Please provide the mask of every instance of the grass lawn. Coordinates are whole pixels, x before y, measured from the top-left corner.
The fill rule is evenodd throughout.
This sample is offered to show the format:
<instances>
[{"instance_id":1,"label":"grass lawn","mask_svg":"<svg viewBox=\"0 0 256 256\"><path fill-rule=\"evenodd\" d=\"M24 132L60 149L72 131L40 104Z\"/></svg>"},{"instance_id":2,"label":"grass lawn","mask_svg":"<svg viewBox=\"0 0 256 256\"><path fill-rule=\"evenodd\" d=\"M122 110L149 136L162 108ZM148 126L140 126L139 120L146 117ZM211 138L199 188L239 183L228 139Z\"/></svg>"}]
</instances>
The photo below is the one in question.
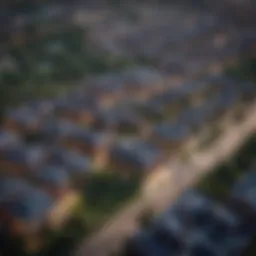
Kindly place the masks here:
<instances>
[{"instance_id":1,"label":"grass lawn","mask_svg":"<svg viewBox=\"0 0 256 256\"><path fill-rule=\"evenodd\" d=\"M197 187L201 192L210 196L221 200L226 198L229 194L230 190L237 180L246 172L250 170L251 165L255 163L256 153L256 136L254 135L244 143L244 144L232 158L227 160L227 161L214 168L213 172L197 184Z\"/></svg>"},{"instance_id":2,"label":"grass lawn","mask_svg":"<svg viewBox=\"0 0 256 256\"><path fill-rule=\"evenodd\" d=\"M139 188L140 183L139 179L123 179L114 174L103 173L99 173L92 176L88 181L84 189L84 202L86 214L86 217L91 228L94 229L98 227L105 221L114 213L124 204L129 200L134 197Z\"/></svg>"},{"instance_id":3,"label":"grass lawn","mask_svg":"<svg viewBox=\"0 0 256 256\"><path fill-rule=\"evenodd\" d=\"M58 230L53 231L49 230L44 231L44 236L47 242L42 251L36 254L32 256L67 256L72 255L73 251L77 244L89 234L97 229L106 221L110 218L110 216L135 195L139 187L139 180L137 179L124 180L115 175L98 173L94 175L88 180L83 192L75 208L74 208L72 217L64 226Z\"/></svg>"}]
</instances>

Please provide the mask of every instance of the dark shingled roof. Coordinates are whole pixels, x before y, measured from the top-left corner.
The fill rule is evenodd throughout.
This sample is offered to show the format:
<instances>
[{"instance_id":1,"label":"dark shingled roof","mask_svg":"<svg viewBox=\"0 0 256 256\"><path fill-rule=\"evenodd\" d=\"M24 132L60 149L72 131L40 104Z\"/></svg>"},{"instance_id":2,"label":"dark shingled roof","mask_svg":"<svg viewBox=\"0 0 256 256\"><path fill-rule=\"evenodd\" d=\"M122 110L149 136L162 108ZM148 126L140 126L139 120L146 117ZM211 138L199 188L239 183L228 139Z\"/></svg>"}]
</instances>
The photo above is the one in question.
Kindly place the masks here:
<instances>
[{"instance_id":1,"label":"dark shingled roof","mask_svg":"<svg viewBox=\"0 0 256 256\"><path fill-rule=\"evenodd\" d=\"M32 190L33 187L25 180L21 178L7 177L1 177L0 180L0 203L1 201L3 202L15 197L19 196Z\"/></svg>"},{"instance_id":2,"label":"dark shingled roof","mask_svg":"<svg viewBox=\"0 0 256 256\"><path fill-rule=\"evenodd\" d=\"M37 189L32 189L34 190L29 193L25 194L20 197L10 201L6 206L7 206L7 210L15 217L21 219L25 221L42 221L46 215L53 205L54 201L53 201L52 197L45 192L41 190Z\"/></svg>"},{"instance_id":3,"label":"dark shingled roof","mask_svg":"<svg viewBox=\"0 0 256 256\"><path fill-rule=\"evenodd\" d=\"M66 185L68 182L68 178L69 178L66 170L63 168L56 166L47 166L39 170L35 173L35 175L39 180L44 182L50 185L57 186Z\"/></svg>"},{"instance_id":4,"label":"dark shingled roof","mask_svg":"<svg viewBox=\"0 0 256 256\"><path fill-rule=\"evenodd\" d=\"M228 255L236 250L240 256L242 250L248 245L250 239L248 234L239 232L239 228L242 224L242 220L234 213L225 207L214 202L195 191L190 190L184 193L172 206L168 211L158 218L153 221L153 225L146 229L141 231L135 236L132 248L140 255L150 255L154 256L162 255L216 255Z\"/></svg>"},{"instance_id":5,"label":"dark shingled roof","mask_svg":"<svg viewBox=\"0 0 256 256\"><path fill-rule=\"evenodd\" d=\"M160 124L155 128L154 133L154 137L155 135L158 137L171 141L180 141L186 138L190 135L190 130L187 125L178 123L165 122Z\"/></svg>"},{"instance_id":6,"label":"dark shingled roof","mask_svg":"<svg viewBox=\"0 0 256 256\"><path fill-rule=\"evenodd\" d=\"M111 155L116 159L118 159L123 162L129 164L144 168L149 168L155 164L159 158L160 154L160 152L154 147L148 143L134 140L130 139L127 140L122 142L114 146L111 151Z\"/></svg>"}]
</instances>

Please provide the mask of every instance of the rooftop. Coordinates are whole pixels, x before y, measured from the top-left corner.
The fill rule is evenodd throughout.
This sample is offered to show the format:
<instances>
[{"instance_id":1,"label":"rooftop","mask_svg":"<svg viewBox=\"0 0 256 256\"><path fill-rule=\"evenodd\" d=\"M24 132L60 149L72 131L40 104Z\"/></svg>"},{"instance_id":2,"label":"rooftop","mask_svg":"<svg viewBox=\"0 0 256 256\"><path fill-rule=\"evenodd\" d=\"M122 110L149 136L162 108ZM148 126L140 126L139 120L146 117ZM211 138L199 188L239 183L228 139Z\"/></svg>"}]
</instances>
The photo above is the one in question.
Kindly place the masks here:
<instances>
[{"instance_id":1,"label":"rooftop","mask_svg":"<svg viewBox=\"0 0 256 256\"><path fill-rule=\"evenodd\" d=\"M7 210L15 217L19 219L21 219L25 221L42 221L50 210L53 204L53 200L47 193L42 191L42 190L37 189L33 189L30 193L25 194L19 197L9 201L6 206L7 206Z\"/></svg>"},{"instance_id":2,"label":"rooftop","mask_svg":"<svg viewBox=\"0 0 256 256\"><path fill-rule=\"evenodd\" d=\"M139 233L135 239L135 247L141 255L159 255L160 250L165 255L185 255L209 255L228 255L235 251L239 253L247 246L250 241L250 236L246 233L240 232L243 224L240 218L234 213L229 210L194 191L186 191L178 200L166 213L158 218L149 229Z\"/></svg>"},{"instance_id":3,"label":"rooftop","mask_svg":"<svg viewBox=\"0 0 256 256\"><path fill-rule=\"evenodd\" d=\"M16 134L6 130L1 129L3 130L0 130L0 149L4 149L14 147L22 144L22 139Z\"/></svg>"},{"instance_id":4,"label":"rooftop","mask_svg":"<svg viewBox=\"0 0 256 256\"><path fill-rule=\"evenodd\" d=\"M91 159L85 156L73 151L70 151L61 149L57 149L53 154L50 160L51 164L53 165L62 166L66 169L69 174L74 173L86 173L90 171L91 165Z\"/></svg>"},{"instance_id":5,"label":"rooftop","mask_svg":"<svg viewBox=\"0 0 256 256\"><path fill-rule=\"evenodd\" d=\"M187 138L190 134L191 130L190 129L187 125L178 123L167 122L163 122L156 127L154 131L154 136L155 136L171 141L175 142L180 141Z\"/></svg>"},{"instance_id":6,"label":"rooftop","mask_svg":"<svg viewBox=\"0 0 256 256\"><path fill-rule=\"evenodd\" d=\"M0 180L0 202L8 201L10 199L14 198L23 194L31 191L32 190L32 186L25 180L21 178L13 177L1 177Z\"/></svg>"},{"instance_id":7,"label":"rooftop","mask_svg":"<svg viewBox=\"0 0 256 256\"><path fill-rule=\"evenodd\" d=\"M34 145L36 146L18 146L14 148L11 148L4 150L2 157L7 160L10 161L22 164L25 164L31 167L40 162L41 161L46 159L48 155L46 148L42 146L38 146Z\"/></svg>"},{"instance_id":8,"label":"rooftop","mask_svg":"<svg viewBox=\"0 0 256 256\"><path fill-rule=\"evenodd\" d=\"M155 148L147 142L139 141L135 139L132 139L128 138L130 139L125 139L120 141L118 144L113 147L111 152L112 156L124 162L137 165L140 167L144 168L148 168L152 167L156 163L159 158L160 152Z\"/></svg>"},{"instance_id":9,"label":"rooftop","mask_svg":"<svg viewBox=\"0 0 256 256\"><path fill-rule=\"evenodd\" d=\"M31 123L38 122L40 119L38 114L35 110L28 107L22 107L22 108L14 110L12 110L7 113L7 117L11 118L15 120L20 123L20 124L25 125L29 123Z\"/></svg>"},{"instance_id":10,"label":"rooftop","mask_svg":"<svg viewBox=\"0 0 256 256\"><path fill-rule=\"evenodd\" d=\"M53 165L51 166L47 166L35 172L35 176L41 181L49 185L58 186L62 186L68 184L68 179L69 179L67 171L63 168L58 166L53 166Z\"/></svg>"}]
</instances>

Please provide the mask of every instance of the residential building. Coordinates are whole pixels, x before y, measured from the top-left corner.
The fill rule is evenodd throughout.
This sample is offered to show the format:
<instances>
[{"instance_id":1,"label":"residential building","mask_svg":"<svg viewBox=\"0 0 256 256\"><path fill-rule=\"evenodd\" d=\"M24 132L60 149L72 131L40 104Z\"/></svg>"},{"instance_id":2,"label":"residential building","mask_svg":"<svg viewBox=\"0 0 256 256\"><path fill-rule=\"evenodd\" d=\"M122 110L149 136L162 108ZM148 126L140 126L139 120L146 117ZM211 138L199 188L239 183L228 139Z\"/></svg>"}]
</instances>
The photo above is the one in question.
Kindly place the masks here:
<instances>
[{"instance_id":1,"label":"residential building","mask_svg":"<svg viewBox=\"0 0 256 256\"><path fill-rule=\"evenodd\" d=\"M53 204L53 200L50 195L43 191L39 189L33 188L33 189L26 191L22 194L21 194L16 197L4 202L1 206L2 215L7 223L9 228L14 235L23 235L35 233L40 229L45 222Z\"/></svg>"},{"instance_id":2,"label":"residential building","mask_svg":"<svg viewBox=\"0 0 256 256\"><path fill-rule=\"evenodd\" d=\"M187 124L180 123L176 122L177 123L169 122L164 122L156 126L152 133L151 140L152 143L157 147L162 150L164 154L167 153L174 152L181 148L188 139L191 134L191 130Z\"/></svg>"},{"instance_id":3,"label":"residential building","mask_svg":"<svg viewBox=\"0 0 256 256\"><path fill-rule=\"evenodd\" d=\"M119 74L111 73L110 74L101 76L93 79L89 80L87 86L86 84L84 88L81 88L81 92L79 92L83 95L86 95L88 99L94 99L100 107L105 108L110 108L114 106L114 104L122 99L127 95L124 94L123 87L123 82Z\"/></svg>"},{"instance_id":4,"label":"residential building","mask_svg":"<svg viewBox=\"0 0 256 256\"><path fill-rule=\"evenodd\" d=\"M187 95L182 95L182 94L178 88L170 88L172 89L168 89L152 98L149 100L153 103L154 101L156 105L157 101L159 106L160 103L163 107L164 105L164 111L168 113L168 112L172 112L177 113L179 112L188 105L188 97L185 96Z\"/></svg>"},{"instance_id":5,"label":"residential building","mask_svg":"<svg viewBox=\"0 0 256 256\"><path fill-rule=\"evenodd\" d=\"M55 113L58 118L72 122L74 122L81 125L88 125L93 122L94 118L94 113L96 110L94 106L92 106L85 98L82 100L78 101L70 101L59 103L56 107Z\"/></svg>"},{"instance_id":6,"label":"residential building","mask_svg":"<svg viewBox=\"0 0 256 256\"><path fill-rule=\"evenodd\" d=\"M95 127L102 131L105 130L103 131L115 132L121 135L134 134L139 134L142 129L147 126L147 123L145 119L136 114L136 112L132 110L131 106L126 106L126 104L119 104L114 108L106 111L102 111L98 116L95 125Z\"/></svg>"},{"instance_id":7,"label":"residential building","mask_svg":"<svg viewBox=\"0 0 256 256\"><path fill-rule=\"evenodd\" d=\"M68 173L71 177L73 177L77 175L86 175L91 172L92 163L91 159L83 155L71 150L66 150L59 148L57 148L52 151L49 161L49 164L54 166L58 166L64 168Z\"/></svg>"},{"instance_id":8,"label":"residential building","mask_svg":"<svg viewBox=\"0 0 256 256\"><path fill-rule=\"evenodd\" d=\"M24 146L19 146L3 150L2 151L0 156L0 160L2 172L6 172L10 174L21 175L23 175L35 169L40 167L47 161L48 157L49 156L47 151L46 148L39 146L31 146L27 147L23 145Z\"/></svg>"},{"instance_id":9,"label":"residential building","mask_svg":"<svg viewBox=\"0 0 256 256\"><path fill-rule=\"evenodd\" d=\"M24 141L28 144L32 144L36 143L37 144L48 145L52 145L56 144L59 138L60 134L60 125L64 122L60 122L58 119L54 118L48 118L44 120L38 128L37 130L24 136Z\"/></svg>"},{"instance_id":10,"label":"residential building","mask_svg":"<svg viewBox=\"0 0 256 256\"><path fill-rule=\"evenodd\" d=\"M130 139L125 139L118 142L111 148L110 153L110 157L109 163L111 171L116 172L122 175L130 177L131 175L135 175L142 176L148 175L155 170L161 165L163 160L159 150L158 151L155 147L144 141L140 141L135 139L129 138Z\"/></svg>"},{"instance_id":11,"label":"residential building","mask_svg":"<svg viewBox=\"0 0 256 256\"><path fill-rule=\"evenodd\" d=\"M185 126L189 126L193 131L197 131L201 129L201 128L208 127L208 125L215 121L217 117L224 114L226 110L230 108L230 107L234 102L236 98L236 94L232 93L233 92L228 92L229 97L226 100L226 96L224 92L212 96L211 99L205 102L198 106L193 106L183 111L178 118L179 123L184 125Z\"/></svg>"},{"instance_id":12,"label":"residential building","mask_svg":"<svg viewBox=\"0 0 256 256\"><path fill-rule=\"evenodd\" d=\"M179 89L180 89L180 93L184 96L182 97L187 97L189 101L189 105L194 106L199 106L204 103L205 103L215 95L221 91L226 89L226 85L222 79L221 77L213 76L208 76L201 79L191 83L182 85Z\"/></svg>"},{"instance_id":13,"label":"residential building","mask_svg":"<svg viewBox=\"0 0 256 256\"><path fill-rule=\"evenodd\" d=\"M112 138L110 134L104 133L91 132L91 131L83 129L84 130L79 130L75 132L63 137L61 140L61 145L65 146L67 149L76 151L77 152L86 156L92 157L95 161L96 162L105 162L105 156L111 143Z\"/></svg>"},{"instance_id":14,"label":"residential building","mask_svg":"<svg viewBox=\"0 0 256 256\"><path fill-rule=\"evenodd\" d=\"M11 131L13 131L22 134L22 135L33 132L38 129L40 125L41 119L40 115L35 111L34 110L27 107L24 107L19 109L11 111L6 115L3 125L3 127Z\"/></svg>"},{"instance_id":15,"label":"residential building","mask_svg":"<svg viewBox=\"0 0 256 256\"><path fill-rule=\"evenodd\" d=\"M164 107L161 107L163 106L157 104L157 102L151 101L150 100L134 106L134 110L137 114L138 112L138 116L145 120L149 123L153 123L153 124L164 120Z\"/></svg>"},{"instance_id":16,"label":"residential building","mask_svg":"<svg viewBox=\"0 0 256 256\"><path fill-rule=\"evenodd\" d=\"M67 193L68 193L70 187L69 184L69 178L68 171L63 168L63 167L51 165L47 165L44 167L34 171L33 173L33 177L38 184L53 197L55 198L59 198L63 196Z\"/></svg>"},{"instance_id":17,"label":"residential building","mask_svg":"<svg viewBox=\"0 0 256 256\"><path fill-rule=\"evenodd\" d=\"M43 118L44 117L52 116L54 112L55 108L55 102L47 99L42 99L44 100L35 100L28 103L27 106L34 111L40 116Z\"/></svg>"},{"instance_id":18,"label":"residential building","mask_svg":"<svg viewBox=\"0 0 256 256\"><path fill-rule=\"evenodd\" d=\"M0 179L0 205L4 202L17 197L29 190L30 191L32 187L32 185L26 180L24 178L12 177L5 175L7 176L1 176Z\"/></svg>"},{"instance_id":19,"label":"residential building","mask_svg":"<svg viewBox=\"0 0 256 256\"><path fill-rule=\"evenodd\" d=\"M0 151L4 150L8 148L14 147L22 144L23 143L21 137L14 133L10 131L3 129L1 129L0 132Z\"/></svg>"},{"instance_id":20,"label":"residential building","mask_svg":"<svg viewBox=\"0 0 256 256\"><path fill-rule=\"evenodd\" d=\"M214 202L194 191L187 191L178 199L174 205L161 216L153 221L152 225L146 229L141 231L135 237L129 249L130 253L126 255L152 255L198 255L240 255L250 242L251 238L249 233L243 231L243 220L235 213L224 206Z\"/></svg>"},{"instance_id":21,"label":"residential building","mask_svg":"<svg viewBox=\"0 0 256 256\"><path fill-rule=\"evenodd\" d=\"M52 117L47 118L41 122L40 126L36 130L25 135L24 138L25 142L29 145L31 144L52 145L50 146L55 145L59 143L60 139L72 133L72 132L76 132L79 128L79 126L73 122L56 117L52 116Z\"/></svg>"},{"instance_id":22,"label":"residential building","mask_svg":"<svg viewBox=\"0 0 256 256\"><path fill-rule=\"evenodd\" d=\"M147 99L156 93L162 92L164 89L164 80L163 75L162 75L156 70L144 67L132 69L129 70L124 72L122 75L125 84L124 88L126 95L136 99L143 100Z\"/></svg>"}]
</instances>

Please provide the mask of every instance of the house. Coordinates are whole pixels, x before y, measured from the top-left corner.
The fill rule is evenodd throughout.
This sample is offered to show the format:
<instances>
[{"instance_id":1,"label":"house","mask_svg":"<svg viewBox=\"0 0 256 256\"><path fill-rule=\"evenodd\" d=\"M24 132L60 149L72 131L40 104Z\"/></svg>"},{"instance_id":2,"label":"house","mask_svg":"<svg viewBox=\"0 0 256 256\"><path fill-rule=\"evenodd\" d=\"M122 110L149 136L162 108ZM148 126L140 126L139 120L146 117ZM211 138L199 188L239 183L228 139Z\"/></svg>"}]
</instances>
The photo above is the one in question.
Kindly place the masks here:
<instances>
[{"instance_id":1,"label":"house","mask_svg":"<svg viewBox=\"0 0 256 256\"><path fill-rule=\"evenodd\" d=\"M48 157L48 153L46 148L39 146L18 146L18 147L6 149L1 152L0 159L1 168L6 171L10 174L23 174L34 169L38 168L44 164L47 161Z\"/></svg>"},{"instance_id":2,"label":"house","mask_svg":"<svg viewBox=\"0 0 256 256\"><path fill-rule=\"evenodd\" d=\"M165 60L163 60L160 67L164 71L166 76L168 76L168 81L167 86L170 87L174 85L175 84L179 84L182 80L186 74L184 66L181 61L173 60L173 58L169 59L168 58Z\"/></svg>"},{"instance_id":3,"label":"house","mask_svg":"<svg viewBox=\"0 0 256 256\"><path fill-rule=\"evenodd\" d=\"M43 118L44 117L52 116L54 112L55 108L55 102L50 100L44 99L40 100L34 100L29 102L28 105L29 108L34 110L37 114Z\"/></svg>"},{"instance_id":4,"label":"house","mask_svg":"<svg viewBox=\"0 0 256 256\"><path fill-rule=\"evenodd\" d=\"M47 165L35 171L34 170L33 177L42 187L46 191L50 193L52 197L56 198L60 198L61 197L67 193L69 189L69 177L68 173L66 169L60 166L55 165Z\"/></svg>"},{"instance_id":5,"label":"house","mask_svg":"<svg viewBox=\"0 0 256 256\"><path fill-rule=\"evenodd\" d=\"M216 203L194 191L186 191L174 204L174 205L161 216L153 221L153 223L147 230L143 230L137 234L133 240L130 250L134 252L132 255L167 255L217 255L240 255L249 243L251 239L249 234L242 232L243 220L235 213L223 206Z\"/></svg>"},{"instance_id":6,"label":"house","mask_svg":"<svg viewBox=\"0 0 256 256\"><path fill-rule=\"evenodd\" d=\"M157 103L159 102L150 101L146 101L148 102L143 102L142 104L138 104L134 106L134 110L137 114L138 112L138 116L146 120L150 123L156 123L164 120L164 106L160 106L162 105Z\"/></svg>"},{"instance_id":7,"label":"house","mask_svg":"<svg viewBox=\"0 0 256 256\"><path fill-rule=\"evenodd\" d=\"M113 109L101 112L98 116L96 121L95 126L96 127L102 131L106 131L115 132L121 135L126 134L137 134L141 131L140 130L147 126L147 124L146 120L138 115L133 111L129 105L127 106L124 104L119 104Z\"/></svg>"},{"instance_id":8,"label":"house","mask_svg":"<svg viewBox=\"0 0 256 256\"><path fill-rule=\"evenodd\" d=\"M16 197L4 202L1 206L3 216L5 216L5 221L9 222L9 228L12 234L22 236L20 235L35 234L39 230L46 221L48 215L52 207L54 202L50 195L43 191L39 189L34 188Z\"/></svg>"},{"instance_id":9,"label":"house","mask_svg":"<svg viewBox=\"0 0 256 256\"><path fill-rule=\"evenodd\" d=\"M191 134L191 130L188 125L180 123L167 122L163 122L156 126L152 133L151 140L152 144L167 153L171 151L175 151L179 149L188 139Z\"/></svg>"},{"instance_id":10,"label":"house","mask_svg":"<svg viewBox=\"0 0 256 256\"><path fill-rule=\"evenodd\" d=\"M208 117L206 115L203 107L195 107L193 108L189 108L182 112L178 119L180 124L183 124L189 126L192 131L197 131L201 128L206 125L206 120Z\"/></svg>"},{"instance_id":11,"label":"house","mask_svg":"<svg viewBox=\"0 0 256 256\"><path fill-rule=\"evenodd\" d=\"M200 106L216 94L221 91L225 89L226 85L222 79L221 77L215 76L206 76L208 77L204 77L201 79L191 83L182 85L180 88L180 93L184 96L182 97L187 97L189 101L189 105L196 106Z\"/></svg>"},{"instance_id":12,"label":"house","mask_svg":"<svg viewBox=\"0 0 256 256\"><path fill-rule=\"evenodd\" d=\"M0 204L16 197L19 196L27 191L29 191L34 187L23 178L13 177L5 176L1 176L0 179Z\"/></svg>"},{"instance_id":13,"label":"house","mask_svg":"<svg viewBox=\"0 0 256 256\"><path fill-rule=\"evenodd\" d=\"M197 131L202 128L207 126L211 122L216 120L216 118L223 114L227 107L231 105L232 104L234 99L233 94L230 93L228 98L229 99L225 100L225 95L224 97L223 92L212 97L212 99L207 101L199 106L194 106L184 110L180 115L178 118L178 122L183 125L188 126L194 131Z\"/></svg>"},{"instance_id":14,"label":"house","mask_svg":"<svg viewBox=\"0 0 256 256\"><path fill-rule=\"evenodd\" d=\"M1 129L0 132L0 151L4 150L8 148L14 147L22 144L22 140L21 137L14 133L4 129Z\"/></svg>"},{"instance_id":15,"label":"house","mask_svg":"<svg viewBox=\"0 0 256 256\"><path fill-rule=\"evenodd\" d=\"M40 125L41 121L41 118L39 114L35 111L34 110L27 107L24 107L17 110L9 111L6 116L4 120L3 127L8 130L16 132L21 134L25 134L36 131Z\"/></svg>"},{"instance_id":16,"label":"house","mask_svg":"<svg viewBox=\"0 0 256 256\"><path fill-rule=\"evenodd\" d=\"M122 76L124 80L125 87L124 89L127 95L133 98L140 99L138 100L143 100L147 99L156 93L162 92L164 89L164 80L162 75L154 69L151 68L141 67L140 68L130 69L122 73Z\"/></svg>"},{"instance_id":17,"label":"house","mask_svg":"<svg viewBox=\"0 0 256 256\"><path fill-rule=\"evenodd\" d=\"M235 109L242 107L241 100L241 94L235 90L223 90L221 93L217 94L214 100L216 101L212 103L215 104L216 113L222 116L231 112Z\"/></svg>"},{"instance_id":18,"label":"house","mask_svg":"<svg viewBox=\"0 0 256 256\"><path fill-rule=\"evenodd\" d=\"M73 132L77 131L79 129L77 125L71 121L59 119L59 118L52 116L53 117L46 118L41 124L35 131L25 135L24 139L28 146L29 145L37 144L46 145L54 145L58 143L61 138L68 135Z\"/></svg>"},{"instance_id":19,"label":"house","mask_svg":"<svg viewBox=\"0 0 256 256\"><path fill-rule=\"evenodd\" d=\"M18 147L9 148L6 149L1 151L0 158L1 172L5 172L9 173L9 175L14 174L15 175L19 174L18 175L26 173L28 170L27 160L25 152L25 146L16 146Z\"/></svg>"},{"instance_id":20,"label":"house","mask_svg":"<svg viewBox=\"0 0 256 256\"><path fill-rule=\"evenodd\" d=\"M90 102L85 98L82 100L78 101L72 101L62 102L56 105L56 108L55 113L58 118L77 123L77 124L88 125L94 120L94 112L96 111L96 107Z\"/></svg>"},{"instance_id":21,"label":"house","mask_svg":"<svg viewBox=\"0 0 256 256\"><path fill-rule=\"evenodd\" d=\"M35 131L24 136L24 140L28 145L30 144L34 144L51 145L55 144L58 140L60 132L59 133L60 127L59 129L60 125L61 122L57 119L53 117L49 118L46 118L41 124L36 131Z\"/></svg>"},{"instance_id":22,"label":"house","mask_svg":"<svg viewBox=\"0 0 256 256\"><path fill-rule=\"evenodd\" d=\"M154 102L160 104L160 103L167 108L171 108L176 110L177 111L178 111L187 105L187 100L186 95L183 95L180 90L179 88L168 88L168 89L161 93L159 93L152 97L150 101L153 103Z\"/></svg>"},{"instance_id":23,"label":"house","mask_svg":"<svg viewBox=\"0 0 256 256\"><path fill-rule=\"evenodd\" d=\"M118 74L112 73L109 74L101 76L90 80L81 94L85 94L88 98L93 99L97 102L98 106L102 107L103 108L109 108L113 107L115 103L123 99L123 98L127 96L124 94L123 87L123 82L121 78Z\"/></svg>"},{"instance_id":24,"label":"house","mask_svg":"<svg viewBox=\"0 0 256 256\"><path fill-rule=\"evenodd\" d=\"M142 141L137 141L139 140L128 138L130 139L125 139L118 142L110 149L109 164L111 170L125 176L136 175L140 176L141 175L147 175L151 172L155 170L162 162L162 157L159 150L158 150L153 146L146 142Z\"/></svg>"},{"instance_id":25,"label":"house","mask_svg":"<svg viewBox=\"0 0 256 256\"><path fill-rule=\"evenodd\" d=\"M60 148L56 148L51 154L49 161L49 164L53 166L57 166L61 167L67 171L68 175L73 176L87 174L91 171L92 163L91 159L81 154L71 150L67 150Z\"/></svg>"},{"instance_id":26,"label":"house","mask_svg":"<svg viewBox=\"0 0 256 256\"><path fill-rule=\"evenodd\" d=\"M112 138L109 134L103 133L92 132L88 130L82 129L84 130L78 130L74 132L69 135L65 136L61 139L61 145L65 146L68 150L73 150L77 152L86 156L93 157L97 163L101 158L104 162L103 157L105 160L105 156L108 151Z\"/></svg>"},{"instance_id":27,"label":"house","mask_svg":"<svg viewBox=\"0 0 256 256\"><path fill-rule=\"evenodd\" d=\"M39 168L47 162L49 157L49 153L48 148L40 145L35 145L31 146L27 146L24 153L25 153L26 161L29 168L31 170L38 168Z\"/></svg>"}]
</instances>

